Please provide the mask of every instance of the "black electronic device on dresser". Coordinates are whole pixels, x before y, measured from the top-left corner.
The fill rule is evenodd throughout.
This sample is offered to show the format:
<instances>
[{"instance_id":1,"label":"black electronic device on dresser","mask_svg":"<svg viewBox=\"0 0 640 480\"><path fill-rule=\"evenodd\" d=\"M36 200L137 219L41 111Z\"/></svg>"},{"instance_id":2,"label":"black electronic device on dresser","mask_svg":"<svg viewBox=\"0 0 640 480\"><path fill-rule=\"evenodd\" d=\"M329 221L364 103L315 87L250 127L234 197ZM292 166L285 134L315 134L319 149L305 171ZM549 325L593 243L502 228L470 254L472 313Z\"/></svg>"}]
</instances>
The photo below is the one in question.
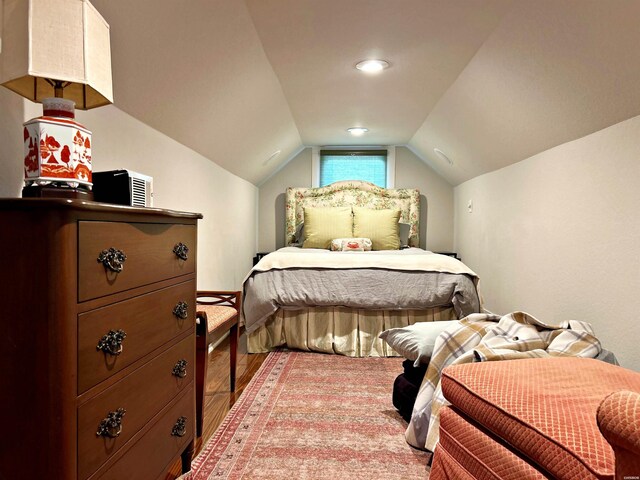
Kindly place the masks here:
<instances>
[{"instance_id":1,"label":"black electronic device on dresser","mask_svg":"<svg viewBox=\"0 0 640 480\"><path fill-rule=\"evenodd\" d=\"M74 200L52 199L0 199L0 213L4 234L0 236L0 250L12 253L5 258L0 283L3 307L0 325L0 363L4 368L0 380L0 409L6 434L0 438L0 479L160 479L180 456L185 470L189 468L195 437L195 325L197 230L198 214L147 208L137 208Z\"/></svg>"},{"instance_id":2,"label":"black electronic device on dresser","mask_svg":"<svg viewBox=\"0 0 640 480\"><path fill-rule=\"evenodd\" d=\"M100 202L123 205L145 207L149 207L153 206L153 178L147 175L142 174L128 170L122 169L117 170L98 172L94 172L92 176L93 182L93 200Z\"/></svg>"}]
</instances>

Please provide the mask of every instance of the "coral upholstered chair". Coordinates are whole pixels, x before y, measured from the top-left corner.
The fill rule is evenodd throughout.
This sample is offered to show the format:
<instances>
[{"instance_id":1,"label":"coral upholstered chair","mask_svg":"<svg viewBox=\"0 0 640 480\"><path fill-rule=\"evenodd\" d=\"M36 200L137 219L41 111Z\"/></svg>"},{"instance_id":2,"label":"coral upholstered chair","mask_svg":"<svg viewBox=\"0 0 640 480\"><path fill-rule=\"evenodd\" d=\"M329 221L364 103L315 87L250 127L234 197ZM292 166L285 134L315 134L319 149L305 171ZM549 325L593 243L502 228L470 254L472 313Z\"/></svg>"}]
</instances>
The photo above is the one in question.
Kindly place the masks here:
<instances>
[{"instance_id":1,"label":"coral upholstered chair","mask_svg":"<svg viewBox=\"0 0 640 480\"><path fill-rule=\"evenodd\" d=\"M204 399L206 387L208 358L208 345L223 333L229 330L230 338L230 392L235 391L238 333L238 324L241 301L241 291L197 291L196 320L196 401L197 435L201 437L203 428Z\"/></svg>"},{"instance_id":2,"label":"coral upholstered chair","mask_svg":"<svg viewBox=\"0 0 640 480\"><path fill-rule=\"evenodd\" d=\"M617 478L637 478L640 474L640 393L628 391L617 391L606 397L599 406L597 412L597 421L600 431L612 447L615 455L615 474Z\"/></svg>"},{"instance_id":3,"label":"coral upholstered chair","mask_svg":"<svg viewBox=\"0 0 640 480\"><path fill-rule=\"evenodd\" d=\"M430 480L485 478L507 480L556 478L561 480L586 479L609 480L638 477L640 473L640 373L594 359L569 357L557 357L485 362L448 366L442 372L442 392L451 405L440 410L440 439L434 453Z\"/></svg>"}]
</instances>

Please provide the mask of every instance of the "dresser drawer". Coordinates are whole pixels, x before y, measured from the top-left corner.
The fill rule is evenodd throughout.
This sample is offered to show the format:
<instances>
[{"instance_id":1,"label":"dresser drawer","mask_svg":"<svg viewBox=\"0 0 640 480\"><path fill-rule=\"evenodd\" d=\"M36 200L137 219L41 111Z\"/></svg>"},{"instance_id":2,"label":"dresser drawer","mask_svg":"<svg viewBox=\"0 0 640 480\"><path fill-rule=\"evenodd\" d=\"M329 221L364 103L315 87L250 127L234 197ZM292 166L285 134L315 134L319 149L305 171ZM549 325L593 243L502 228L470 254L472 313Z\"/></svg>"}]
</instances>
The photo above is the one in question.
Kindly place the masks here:
<instances>
[{"instance_id":1,"label":"dresser drawer","mask_svg":"<svg viewBox=\"0 0 640 480\"><path fill-rule=\"evenodd\" d=\"M195 281L190 281L78 315L78 394L83 392L184 332L195 332ZM121 330L127 335L121 342L122 350L120 354L116 355L100 350L98 346L104 338ZM186 318L180 318L173 312L181 302L186 303ZM112 346L111 350L116 352L116 347Z\"/></svg>"},{"instance_id":2,"label":"dresser drawer","mask_svg":"<svg viewBox=\"0 0 640 480\"><path fill-rule=\"evenodd\" d=\"M160 355L136 370L79 408L78 413L78 478L85 479L116 452L188 385L192 385L195 377L195 336L189 336ZM115 439L107 435L100 436L96 433L102 420L112 412L116 412L120 407L126 411L121 419L122 431ZM187 363L181 370L180 361Z\"/></svg>"},{"instance_id":3,"label":"dresser drawer","mask_svg":"<svg viewBox=\"0 0 640 480\"><path fill-rule=\"evenodd\" d=\"M80 302L96 298L181 275L193 273L195 269L197 227L193 225L80 221L79 225L78 252L78 297ZM101 257L101 253L112 248L118 250L126 256L121 271L117 272L119 266L113 261L109 262L109 256ZM186 254L186 260L180 258L174 250L179 243L185 245L189 250ZM104 262L97 260L102 257Z\"/></svg>"},{"instance_id":4,"label":"dresser drawer","mask_svg":"<svg viewBox=\"0 0 640 480\"><path fill-rule=\"evenodd\" d=\"M140 479L141 480L163 478L169 466L169 462L180 454L194 437L195 417L195 398L193 389L189 389L184 395L177 399L173 405L164 413L148 432L131 447L125 454L103 473L95 477L106 480ZM181 417L185 418L183 436L172 435L172 431Z\"/></svg>"}]
</instances>

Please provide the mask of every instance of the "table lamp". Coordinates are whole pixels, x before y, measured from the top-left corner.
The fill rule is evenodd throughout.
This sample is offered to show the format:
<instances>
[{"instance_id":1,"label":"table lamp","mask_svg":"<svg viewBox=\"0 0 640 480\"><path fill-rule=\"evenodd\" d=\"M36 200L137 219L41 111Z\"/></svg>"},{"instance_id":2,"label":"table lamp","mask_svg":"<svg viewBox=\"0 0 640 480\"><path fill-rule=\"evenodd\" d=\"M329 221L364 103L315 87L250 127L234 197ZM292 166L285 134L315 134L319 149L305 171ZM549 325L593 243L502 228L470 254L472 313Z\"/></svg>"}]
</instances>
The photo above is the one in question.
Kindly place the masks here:
<instances>
[{"instance_id":1,"label":"table lamp","mask_svg":"<svg viewBox=\"0 0 640 480\"><path fill-rule=\"evenodd\" d=\"M74 108L85 110L109 104L113 102L111 67L109 25L88 0L4 0L2 40L2 52L0 56L0 84L28 99L43 104L43 116L27 121L23 127L25 184L22 193L23 197L62 197L89 198L92 185L91 132L75 121Z\"/></svg>"}]
</instances>

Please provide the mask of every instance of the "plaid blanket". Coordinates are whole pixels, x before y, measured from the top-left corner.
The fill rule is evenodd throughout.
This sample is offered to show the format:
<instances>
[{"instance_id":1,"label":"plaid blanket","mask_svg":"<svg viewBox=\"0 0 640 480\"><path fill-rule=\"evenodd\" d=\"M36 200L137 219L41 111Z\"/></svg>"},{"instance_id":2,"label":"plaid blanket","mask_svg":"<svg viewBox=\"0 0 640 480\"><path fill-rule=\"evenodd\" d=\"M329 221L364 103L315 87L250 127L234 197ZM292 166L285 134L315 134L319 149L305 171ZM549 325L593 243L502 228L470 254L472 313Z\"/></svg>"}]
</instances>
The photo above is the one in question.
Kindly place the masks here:
<instances>
[{"instance_id":1,"label":"plaid blanket","mask_svg":"<svg viewBox=\"0 0 640 480\"><path fill-rule=\"evenodd\" d=\"M589 323L575 320L564 321L558 325L547 324L524 312L514 312L504 316L488 314L473 314L466 317L440 335L435 342L434 351L418 394L410 422L405 435L407 442L414 447L433 451L439 439L439 412L442 407L449 404L441 393L440 378L442 369L449 365L475 362L556 356L573 356L594 358L603 350Z\"/></svg>"}]
</instances>

